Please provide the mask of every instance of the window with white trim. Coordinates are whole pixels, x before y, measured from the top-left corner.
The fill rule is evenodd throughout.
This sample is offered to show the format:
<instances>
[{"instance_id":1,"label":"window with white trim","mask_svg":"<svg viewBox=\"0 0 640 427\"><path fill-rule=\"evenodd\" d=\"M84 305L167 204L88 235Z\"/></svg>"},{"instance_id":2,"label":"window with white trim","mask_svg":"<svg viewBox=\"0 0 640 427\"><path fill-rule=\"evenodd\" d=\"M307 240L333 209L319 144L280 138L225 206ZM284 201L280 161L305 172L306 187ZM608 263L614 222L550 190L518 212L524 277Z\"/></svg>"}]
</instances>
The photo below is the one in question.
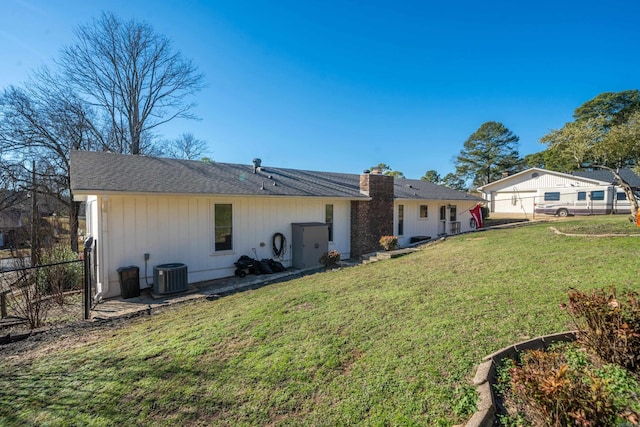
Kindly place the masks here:
<instances>
[{"instance_id":1,"label":"window with white trim","mask_svg":"<svg viewBox=\"0 0 640 427\"><path fill-rule=\"evenodd\" d=\"M214 226L214 252L230 251L233 250L233 211L232 204L214 204L214 216L213 220Z\"/></svg>"},{"instance_id":2,"label":"window with white trim","mask_svg":"<svg viewBox=\"0 0 640 427\"><path fill-rule=\"evenodd\" d=\"M420 205L419 208L419 218L422 219L427 219L428 217L428 205Z\"/></svg>"}]
</instances>

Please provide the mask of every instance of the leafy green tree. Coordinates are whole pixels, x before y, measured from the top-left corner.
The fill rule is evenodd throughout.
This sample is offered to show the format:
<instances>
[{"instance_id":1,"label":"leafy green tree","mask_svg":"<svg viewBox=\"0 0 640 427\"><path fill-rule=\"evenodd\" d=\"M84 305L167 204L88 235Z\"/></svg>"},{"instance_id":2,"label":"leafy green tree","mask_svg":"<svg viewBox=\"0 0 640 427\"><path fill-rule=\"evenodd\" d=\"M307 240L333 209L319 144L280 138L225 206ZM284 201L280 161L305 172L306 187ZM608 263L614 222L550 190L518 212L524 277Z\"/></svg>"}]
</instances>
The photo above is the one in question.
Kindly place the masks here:
<instances>
[{"instance_id":1,"label":"leafy green tree","mask_svg":"<svg viewBox=\"0 0 640 427\"><path fill-rule=\"evenodd\" d=\"M456 176L472 181L475 187L487 184L501 178L502 174L505 170L511 170L517 167L520 161L517 147L519 138L501 123L492 121L485 123L465 141L464 146L455 160L456 170Z\"/></svg>"},{"instance_id":2,"label":"leafy green tree","mask_svg":"<svg viewBox=\"0 0 640 427\"><path fill-rule=\"evenodd\" d=\"M625 166L632 166L638 162L638 156L637 141L634 140L634 128L640 108L640 93L637 89L618 92L609 92L603 93L586 102L574 111L574 121L566 123L561 129L553 130L541 138L541 142L549 147L549 159L553 159L554 165L547 168L562 171L571 171L580 169L584 163L596 163L613 168ZM556 166L565 165L564 169Z\"/></svg>"},{"instance_id":3,"label":"leafy green tree","mask_svg":"<svg viewBox=\"0 0 640 427\"><path fill-rule=\"evenodd\" d=\"M369 170L378 170L384 175L393 176L399 178L404 178L404 174L402 172L398 171L393 171L391 167L388 165L384 163L380 163L376 166L372 166Z\"/></svg>"},{"instance_id":4,"label":"leafy green tree","mask_svg":"<svg viewBox=\"0 0 640 427\"><path fill-rule=\"evenodd\" d=\"M426 174L419 179L430 182L436 184L440 184L441 182L441 178L439 174L436 170L428 170L424 173Z\"/></svg>"},{"instance_id":5,"label":"leafy green tree","mask_svg":"<svg viewBox=\"0 0 640 427\"><path fill-rule=\"evenodd\" d=\"M405 178L404 174L402 172L398 171L388 171L384 173L384 175L396 177L394 178Z\"/></svg>"},{"instance_id":6,"label":"leafy green tree","mask_svg":"<svg viewBox=\"0 0 640 427\"><path fill-rule=\"evenodd\" d=\"M620 167L637 166L640 158L640 97L637 90L614 93L604 93L587 102L577 109L574 115L575 121L566 123L561 129L553 130L540 140L549 146L548 152L553 150L564 161L571 161L575 169L587 167L599 167L612 171L632 206L631 220L635 221L638 210L638 203L630 186L620 176L617 171Z\"/></svg>"},{"instance_id":7,"label":"leafy green tree","mask_svg":"<svg viewBox=\"0 0 640 427\"><path fill-rule=\"evenodd\" d=\"M640 91L636 89L617 92L605 92L586 102L575 110L573 116L576 121L585 121L590 119L603 118L606 127L618 125L627 122L634 113L640 110Z\"/></svg>"},{"instance_id":8,"label":"leafy green tree","mask_svg":"<svg viewBox=\"0 0 640 427\"><path fill-rule=\"evenodd\" d=\"M522 167L527 168L546 168L546 162L547 164L546 155L546 151L542 151L535 153L529 154L524 156L521 162Z\"/></svg>"},{"instance_id":9,"label":"leafy green tree","mask_svg":"<svg viewBox=\"0 0 640 427\"><path fill-rule=\"evenodd\" d=\"M468 188L466 186L465 180L453 173L449 173L444 177L440 183L440 185L456 190L461 191L468 191Z\"/></svg>"}]
</instances>

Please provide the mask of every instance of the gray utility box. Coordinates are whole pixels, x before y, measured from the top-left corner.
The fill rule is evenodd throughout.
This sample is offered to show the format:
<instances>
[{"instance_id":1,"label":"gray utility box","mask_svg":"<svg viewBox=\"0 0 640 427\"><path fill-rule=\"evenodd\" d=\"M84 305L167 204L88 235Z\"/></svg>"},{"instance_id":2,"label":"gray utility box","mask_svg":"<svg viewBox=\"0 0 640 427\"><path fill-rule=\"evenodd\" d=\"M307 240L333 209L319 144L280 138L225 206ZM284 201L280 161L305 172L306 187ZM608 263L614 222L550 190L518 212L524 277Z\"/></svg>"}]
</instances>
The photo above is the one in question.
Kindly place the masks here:
<instances>
[{"instance_id":1,"label":"gray utility box","mask_svg":"<svg viewBox=\"0 0 640 427\"><path fill-rule=\"evenodd\" d=\"M328 224L316 222L308 223L292 223L292 266L299 269L304 268L319 266L320 264L319 260L324 253L328 252Z\"/></svg>"}]
</instances>

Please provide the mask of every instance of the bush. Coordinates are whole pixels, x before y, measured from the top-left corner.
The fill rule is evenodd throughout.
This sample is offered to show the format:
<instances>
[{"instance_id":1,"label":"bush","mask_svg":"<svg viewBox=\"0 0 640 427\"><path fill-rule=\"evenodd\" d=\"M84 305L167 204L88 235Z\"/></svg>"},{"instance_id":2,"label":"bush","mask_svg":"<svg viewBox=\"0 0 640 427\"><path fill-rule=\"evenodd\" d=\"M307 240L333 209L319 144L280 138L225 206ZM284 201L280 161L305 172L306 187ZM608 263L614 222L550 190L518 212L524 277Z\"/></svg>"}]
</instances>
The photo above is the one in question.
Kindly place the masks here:
<instances>
[{"instance_id":1,"label":"bush","mask_svg":"<svg viewBox=\"0 0 640 427\"><path fill-rule=\"evenodd\" d=\"M613 395L607 381L591 371L571 366L563 352L531 350L522 354L521 364L510 369L510 386L506 400L510 408L514 408L534 426L613 426L618 416Z\"/></svg>"},{"instance_id":2,"label":"bush","mask_svg":"<svg viewBox=\"0 0 640 427\"><path fill-rule=\"evenodd\" d=\"M637 373L640 369L640 303L637 293L633 292L627 293L621 297L616 296L616 290L607 291L600 289L587 293L576 290L569 291L569 303L562 307L567 309L579 331L578 340L584 345L607 362L617 364Z\"/></svg>"},{"instance_id":3,"label":"bush","mask_svg":"<svg viewBox=\"0 0 640 427\"><path fill-rule=\"evenodd\" d=\"M568 293L569 303L560 306L568 311L578 329L578 340L573 343L558 344L545 351L534 350L521 353L519 362L507 359L497 370L497 380L496 391L503 396L508 415L502 418L503 425L520 425L524 422L534 426L589 426L640 425L640 379L637 374L640 358L640 306L636 293L628 293L621 297L614 290L595 290L588 293L572 290Z\"/></svg>"},{"instance_id":4,"label":"bush","mask_svg":"<svg viewBox=\"0 0 640 427\"><path fill-rule=\"evenodd\" d=\"M50 299L48 298L42 285L37 279L37 274L34 274L26 258L14 258L12 262L12 267L17 270L15 274L1 275L2 279L12 291L12 298L8 298L8 303L17 316L28 320L30 329L34 329L43 326L47 316L51 303Z\"/></svg>"},{"instance_id":5,"label":"bush","mask_svg":"<svg viewBox=\"0 0 640 427\"><path fill-rule=\"evenodd\" d=\"M36 276L38 283L40 283L46 293L55 295L58 303L62 304L62 293L66 291L77 289L82 286L83 266L81 262L71 262L62 264L43 267L38 269ZM54 246L47 249L42 252L40 261L42 265L59 263L69 261L78 261L78 255L66 246Z\"/></svg>"},{"instance_id":6,"label":"bush","mask_svg":"<svg viewBox=\"0 0 640 427\"><path fill-rule=\"evenodd\" d=\"M319 261L321 265L328 269L338 267L341 257L339 252L335 250L332 250L327 253L325 253L320 257Z\"/></svg>"},{"instance_id":7,"label":"bush","mask_svg":"<svg viewBox=\"0 0 640 427\"><path fill-rule=\"evenodd\" d=\"M382 236L379 241L380 245L384 248L383 249L387 251L396 249L398 246L398 237L396 236Z\"/></svg>"}]
</instances>

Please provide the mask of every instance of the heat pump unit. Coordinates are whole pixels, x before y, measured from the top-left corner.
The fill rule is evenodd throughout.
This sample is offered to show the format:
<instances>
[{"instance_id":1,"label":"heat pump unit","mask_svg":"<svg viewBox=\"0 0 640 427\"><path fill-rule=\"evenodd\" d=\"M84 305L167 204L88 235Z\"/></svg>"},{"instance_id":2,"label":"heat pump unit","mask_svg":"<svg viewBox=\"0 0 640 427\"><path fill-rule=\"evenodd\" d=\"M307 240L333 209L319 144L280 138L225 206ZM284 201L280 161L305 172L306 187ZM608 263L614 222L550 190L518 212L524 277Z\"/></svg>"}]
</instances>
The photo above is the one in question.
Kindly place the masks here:
<instances>
[{"instance_id":1,"label":"heat pump unit","mask_svg":"<svg viewBox=\"0 0 640 427\"><path fill-rule=\"evenodd\" d=\"M153 289L155 294L167 294L181 292L188 290L188 274L186 265L181 263L172 263L168 264L163 264L154 267L154 278Z\"/></svg>"}]
</instances>

